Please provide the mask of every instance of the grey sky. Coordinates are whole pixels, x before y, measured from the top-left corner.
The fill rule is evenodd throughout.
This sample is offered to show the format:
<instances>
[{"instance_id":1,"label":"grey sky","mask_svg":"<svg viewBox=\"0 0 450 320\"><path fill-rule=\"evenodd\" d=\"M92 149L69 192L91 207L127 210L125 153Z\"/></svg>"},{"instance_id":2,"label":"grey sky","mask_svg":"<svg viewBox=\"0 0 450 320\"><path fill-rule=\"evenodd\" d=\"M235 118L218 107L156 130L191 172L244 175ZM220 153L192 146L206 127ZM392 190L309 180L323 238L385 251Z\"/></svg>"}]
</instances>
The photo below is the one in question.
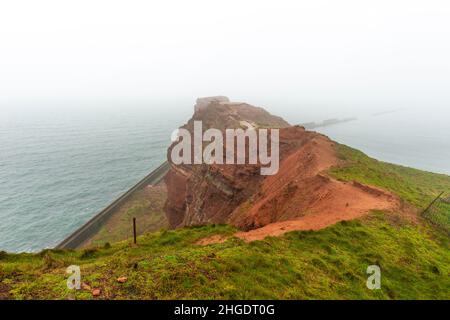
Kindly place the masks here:
<instances>
[{"instance_id":1,"label":"grey sky","mask_svg":"<svg viewBox=\"0 0 450 320\"><path fill-rule=\"evenodd\" d=\"M225 94L235 99L264 104L275 102L343 106L450 105L450 3L445 0L388 0L366 1L362 0L254 1L144 1L78 0L32 1L15 0L0 2L0 100L79 99L91 100L114 99L146 99L172 100L178 97L184 101L191 101L198 96Z\"/></svg>"}]
</instances>

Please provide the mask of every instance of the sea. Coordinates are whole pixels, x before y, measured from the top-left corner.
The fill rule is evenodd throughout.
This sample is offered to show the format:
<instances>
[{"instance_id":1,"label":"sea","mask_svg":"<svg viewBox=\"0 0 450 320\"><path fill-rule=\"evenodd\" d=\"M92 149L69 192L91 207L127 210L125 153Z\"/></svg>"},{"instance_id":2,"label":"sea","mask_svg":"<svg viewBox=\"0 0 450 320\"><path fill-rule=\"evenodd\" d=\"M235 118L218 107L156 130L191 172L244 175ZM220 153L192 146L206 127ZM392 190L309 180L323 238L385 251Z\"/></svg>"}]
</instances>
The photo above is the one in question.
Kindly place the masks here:
<instances>
[{"instance_id":1,"label":"sea","mask_svg":"<svg viewBox=\"0 0 450 320\"><path fill-rule=\"evenodd\" d=\"M46 248L52 248L164 161L172 132L190 118L193 109L190 105L179 109L154 105L137 107L122 105L114 107L61 107L55 106L13 107L0 109L0 251L17 252L36 252ZM336 141L352 146L378 159L433 172L450 175L450 130L448 112L432 113L426 108L415 108L372 113L353 114L358 120L315 129ZM282 114L291 124L313 121L321 121L331 117L299 109Z\"/></svg>"}]
</instances>

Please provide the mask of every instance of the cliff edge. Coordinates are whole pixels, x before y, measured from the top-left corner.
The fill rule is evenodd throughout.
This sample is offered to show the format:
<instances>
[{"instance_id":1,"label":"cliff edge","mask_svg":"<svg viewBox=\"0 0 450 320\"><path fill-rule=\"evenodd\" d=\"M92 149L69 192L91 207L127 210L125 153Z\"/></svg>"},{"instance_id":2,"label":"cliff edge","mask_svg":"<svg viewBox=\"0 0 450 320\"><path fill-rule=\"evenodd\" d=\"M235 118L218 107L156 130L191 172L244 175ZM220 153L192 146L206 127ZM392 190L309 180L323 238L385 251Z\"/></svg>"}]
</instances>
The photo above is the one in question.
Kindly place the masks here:
<instances>
[{"instance_id":1,"label":"cliff edge","mask_svg":"<svg viewBox=\"0 0 450 320\"><path fill-rule=\"evenodd\" d=\"M183 128L193 132L194 121L202 121L204 130L216 128L222 131L226 129L251 127L257 130L264 128L279 128L279 149L280 159L279 170L275 175L267 176L260 175L260 164L229 165L225 164L209 164L178 165L169 160L171 168L165 179L168 193L165 209L171 228L212 223L229 223L244 231L255 230L251 233L242 232L241 237L254 240L269 235L275 235L298 229L319 229L343 220L349 220L360 216L374 209L389 210L399 207L399 201L397 197L383 190L359 183L338 181L327 175L327 170L340 164L336 151L336 144L327 137L299 126L291 126L282 118L272 115L263 109L244 103L234 103L224 96L198 99L194 115ZM170 154L172 146L167 150Z\"/></svg>"}]
</instances>

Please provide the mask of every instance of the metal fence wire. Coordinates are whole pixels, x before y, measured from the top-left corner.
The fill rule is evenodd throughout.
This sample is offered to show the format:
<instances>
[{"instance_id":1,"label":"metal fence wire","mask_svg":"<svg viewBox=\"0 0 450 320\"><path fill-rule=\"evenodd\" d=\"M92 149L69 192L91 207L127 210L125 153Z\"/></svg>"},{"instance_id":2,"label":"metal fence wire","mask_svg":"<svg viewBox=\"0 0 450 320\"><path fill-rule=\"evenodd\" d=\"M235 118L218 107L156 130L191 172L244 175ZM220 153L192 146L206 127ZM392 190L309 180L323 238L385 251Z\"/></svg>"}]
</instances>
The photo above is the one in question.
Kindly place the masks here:
<instances>
[{"instance_id":1,"label":"metal fence wire","mask_svg":"<svg viewBox=\"0 0 450 320\"><path fill-rule=\"evenodd\" d=\"M450 236L450 196L444 197L443 193L437 197L422 213L423 217L429 221L433 224L445 230Z\"/></svg>"}]
</instances>

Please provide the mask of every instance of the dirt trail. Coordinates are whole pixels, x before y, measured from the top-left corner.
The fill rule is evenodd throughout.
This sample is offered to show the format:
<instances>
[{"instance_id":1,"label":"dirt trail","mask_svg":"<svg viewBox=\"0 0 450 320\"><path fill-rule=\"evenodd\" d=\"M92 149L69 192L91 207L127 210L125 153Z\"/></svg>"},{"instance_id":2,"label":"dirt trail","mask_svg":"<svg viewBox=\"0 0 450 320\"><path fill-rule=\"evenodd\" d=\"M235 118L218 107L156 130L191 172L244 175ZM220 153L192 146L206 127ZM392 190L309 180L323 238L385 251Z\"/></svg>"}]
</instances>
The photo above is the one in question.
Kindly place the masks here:
<instances>
[{"instance_id":1,"label":"dirt trail","mask_svg":"<svg viewBox=\"0 0 450 320\"><path fill-rule=\"evenodd\" d=\"M341 203L336 203L336 207L346 206L345 210L338 209L334 211L326 202L316 207L318 212L306 215L296 219L271 223L263 227L245 232L239 232L234 235L246 241L250 241L261 240L268 236L279 236L287 232L305 230L319 230L341 221L352 220L366 215L369 211L374 209L385 210L391 210L399 206L397 201L393 196L390 201L388 195L386 199L368 195L361 191L355 190L351 186L334 183L332 187L337 189L335 195L348 195L340 200ZM348 197L352 198L352 205L348 206L342 202L349 201ZM346 192L352 192L349 194Z\"/></svg>"},{"instance_id":2,"label":"dirt trail","mask_svg":"<svg viewBox=\"0 0 450 320\"><path fill-rule=\"evenodd\" d=\"M380 201L380 198L376 196L370 197L362 191L353 190L351 195L354 205L347 207L346 205L346 210L339 211L339 210L334 211L329 208L318 208L318 212L306 215L295 219L271 223L259 228L248 231L235 232L234 236L249 242L257 240L262 240L269 236L280 236L288 232L294 231L319 230L342 221L352 220L363 216L367 214L372 210L376 209L381 210L392 210L398 208L399 204L396 198L386 194L388 201ZM205 245L224 242L227 238L223 236L213 236L211 237L202 239L196 244ZM337 184L334 186L341 189L339 193L348 191L346 187L342 187L342 185ZM324 207L328 206L325 203Z\"/></svg>"}]
</instances>

